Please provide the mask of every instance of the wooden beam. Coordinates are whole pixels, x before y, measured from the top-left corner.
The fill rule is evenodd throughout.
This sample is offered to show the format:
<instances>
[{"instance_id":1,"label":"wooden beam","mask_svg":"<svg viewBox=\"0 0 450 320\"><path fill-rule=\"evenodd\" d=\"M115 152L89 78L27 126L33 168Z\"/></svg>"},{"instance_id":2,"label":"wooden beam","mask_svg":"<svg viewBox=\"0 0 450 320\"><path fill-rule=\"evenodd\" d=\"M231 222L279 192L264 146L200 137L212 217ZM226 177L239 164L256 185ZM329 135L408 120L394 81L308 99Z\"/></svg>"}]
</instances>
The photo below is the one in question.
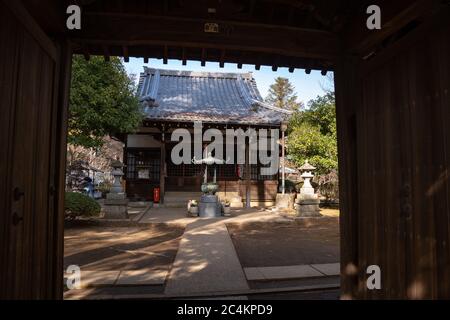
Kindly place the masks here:
<instances>
[{"instance_id":1,"label":"wooden beam","mask_svg":"<svg viewBox=\"0 0 450 320\"><path fill-rule=\"evenodd\" d=\"M90 56L88 46L83 46L82 51L83 49L83 55L86 61L89 61L90 60Z\"/></svg>"},{"instance_id":2,"label":"wooden beam","mask_svg":"<svg viewBox=\"0 0 450 320\"><path fill-rule=\"evenodd\" d=\"M272 66L272 71L275 72L277 71L280 63L279 57L277 57L276 56L275 61Z\"/></svg>"},{"instance_id":3,"label":"wooden beam","mask_svg":"<svg viewBox=\"0 0 450 320\"><path fill-rule=\"evenodd\" d=\"M163 64L168 64L168 48L166 44L164 47L164 48Z\"/></svg>"},{"instance_id":4,"label":"wooden beam","mask_svg":"<svg viewBox=\"0 0 450 320\"><path fill-rule=\"evenodd\" d=\"M182 50L182 65L185 66L186 66L187 63L186 58L186 50L184 47Z\"/></svg>"},{"instance_id":5,"label":"wooden beam","mask_svg":"<svg viewBox=\"0 0 450 320\"><path fill-rule=\"evenodd\" d=\"M365 55L373 51L375 47L379 45L384 40L398 31L414 20L430 14L436 6L436 0L418 0L414 1L408 0L398 0L394 1L384 0L378 0L377 3L381 9L381 14L382 26L381 30L370 30L366 28L366 21L368 17L365 11L367 6L361 7L354 20L350 22L344 33L344 39L345 45L350 53Z\"/></svg>"},{"instance_id":6,"label":"wooden beam","mask_svg":"<svg viewBox=\"0 0 450 320\"><path fill-rule=\"evenodd\" d=\"M228 51L223 63L240 64L251 64L272 66L274 61L278 61L278 67L284 67L288 68L294 66L297 68L308 68L318 70L333 70L334 66L332 61L317 59L306 59L298 57L294 57L278 56L274 54L267 54L254 52L238 51ZM156 46L134 46L130 54L134 57L140 57L161 58L162 47ZM201 48L188 51L186 48L186 53L185 60L192 60L201 61ZM207 61L213 61L220 62L222 47L217 49L208 51ZM169 51L169 55L168 59L183 60L182 47L177 50ZM89 43L91 54L98 55L104 55L103 49L100 45ZM110 56L122 56L122 51L120 47L116 46L109 46ZM83 44L77 44L74 51L78 54L82 53L81 48Z\"/></svg>"},{"instance_id":7,"label":"wooden beam","mask_svg":"<svg viewBox=\"0 0 450 320\"><path fill-rule=\"evenodd\" d=\"M107 63L108 62L110 61L110 55L108 47L105 45L102 46L103 51L104 59Z\"/></svg>"},{"instance_id":8,"label":"wooden beam","mask_svg":"<svg viewBox=\"0 0 450 320\"><path fill-rule=\"evenodd\" d=\"M190 18L135 15L115 13L105 13L85 12L83 22L85 27L79 30L66 33L71 39L78 43L83 43L137 46L142 45L167 45L176 47L209 48L219 48L232 51L251 51L298 57L327 59L332 60L337 56L338 48L338 39L336 35L326 31L302 29L293 27L275 26L243 22L225 21L214 21L220 25L225 26L227 30L213 35L202 32L206 20Z\"/></svg>"},{"instance_id":9,"label":"wooden beam","mask_svg":"<svg viewBox=\"0 0 450 320\"><path fill-rule=\"evenodd\" d=\"M222 50L221 53L220 61L219 62L219 66L220 68L224 68L224 62L226 53L225 50Z\"/></svg>"},{"instance_id":10,"label":"wooden beam","mask_svg":"<svg viewBox=\"0 0 450 320\"><path fill-rule=\"evenodd\" d=\"M124 46L122 47L124 60L127 64L129 61L129 57L128 48L127 46Z\"/></svg>"},{"instance_id":11,"label":"wooden beam","mask_svg":"<svg viewBox=\"0 0 450 320\"><path fill-rule=\"evenodd\" d=\"M37 40L42 48L53 58L51 59L57 60L57 49L54 44L48 36L43 31L30 14L23 6L21 2L9 0L4 0L5 5L13 12L15 16L23 25L33 38Z\"/></svg>"},{"instance_id":12,"label":"wooden beam","mask_svg":"<svg viewBox=\"0 0 450 320\"><path fill-rule=\"evenodd\" d=\"M206 54L207 56L206 49L204 48L202 48L201 57L201 65L203 68L206 64Z\"/></svg>"}]
</instances>

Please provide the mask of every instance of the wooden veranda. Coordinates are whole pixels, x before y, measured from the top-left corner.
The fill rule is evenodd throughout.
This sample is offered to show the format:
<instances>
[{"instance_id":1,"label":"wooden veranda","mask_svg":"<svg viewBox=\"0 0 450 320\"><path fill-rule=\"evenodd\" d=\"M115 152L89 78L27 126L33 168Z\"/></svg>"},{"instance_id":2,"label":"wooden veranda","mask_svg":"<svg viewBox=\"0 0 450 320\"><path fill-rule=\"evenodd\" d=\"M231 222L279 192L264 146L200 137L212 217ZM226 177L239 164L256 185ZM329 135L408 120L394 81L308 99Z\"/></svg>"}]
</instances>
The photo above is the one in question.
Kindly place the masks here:
<instances>
[{"instance_id":1,"label":"wooden veranda","mask_svg":"<svg viewBox=\"0 0 450 320\"><path fill-rule=\"evenodd\" d=\"M222 66L226 63L247 64L272 66L273 70L282 67L335 72L337 102L341 219L341 287L343 298L450 298L450 59L450 6L448 1L436 0L334 0L283 0L185 1L175 0L135 1L115 0L0 0L0 142L3 149L0 156L0 298L62 298L63 252L63 209L67 116L72 54L83 54L87 60L92 55L110 56L141 57L146 61L150 58L189 60L216 61ZM366 286L366 267L379 264L382 272L382 290L368 290ZM76 3L82 7L82 30L68 30L66 8ZM379 4L382 14L382 30L366 29L367 6Z\"/></svg>"}]
</instances>

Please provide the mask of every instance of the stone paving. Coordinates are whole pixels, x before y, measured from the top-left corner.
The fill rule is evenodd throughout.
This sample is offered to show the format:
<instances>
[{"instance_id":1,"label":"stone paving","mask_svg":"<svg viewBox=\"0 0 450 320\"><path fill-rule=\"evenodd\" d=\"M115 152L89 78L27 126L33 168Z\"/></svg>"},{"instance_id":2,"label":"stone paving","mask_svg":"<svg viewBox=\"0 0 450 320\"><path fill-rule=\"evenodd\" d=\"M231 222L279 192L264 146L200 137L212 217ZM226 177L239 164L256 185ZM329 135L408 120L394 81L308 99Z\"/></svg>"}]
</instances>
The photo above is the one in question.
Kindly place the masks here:
<instances>
[{"instance_id":1,"label":"stone paving","mask_svg":"<svg viewBox=\"0 0 450 320\"><path fill-rule=\"evenodd\" d=\"M243 270L226 227L227 222L242 223L261 221L287 221L286 218L277 215L268 209L235 209L232 217L208 218L195 218L186 216L186 208L156 208L151 210L141 218L140 222L147 223L170 223L185 224L186 228L174 263L167 280L165 293L169 295L178 295L198 293L239 291L249 289Z\"/></svg>"},{"instance_id":2,"label":"stone paving","mask_svg":"<svg viewBox=\"0 0 450 320\"><path fill-rule=\"evenodd\" d=\"M184 223L186 227L174 264L168 277L165 293L169 295L178 295L208 292L220 292L245 290L249 288L247 281L260 281L311 278L318 278L339 275L340 269L339 263L308 265L279 266L256 268L243 268L227 229L227 225L241 225L264 224L269 223L292 224L292 220L277 214L272 209L245 209L233 210L233 217L209 218L210 219L185 217L185 209L163 208L151 209L140 221L147 222ZM262 248L256 247L257 252L261 253ZM326 224L330 224L329 218L324 220ZM306 223L307 226L318 224L314 223Z\"/></svg>"},{"instance_id":3,"label":"stone paving","mask_svg":"<svg viewBox=\"0 0 450 320\"><path fill-rule=\"evenodd\" d=\"M82 266L83 287L117 288L107 294L114 296L117 292L137 293L142 288L150 288L154 286L162 288L161 294L168 297L204 295L211 296L230 293L242 293L242 297L253 290L249 283L281 281L288 279L308 279L323 278L339 275L339 263L324 263L304 265L252 266L242 266L229 232L227 225L246 225L270 223L289 224L293 221L277 214L270 209L235 209L232 217L208 218L194 218L186 216L186 208L153 208L149 210L135 212L133 219L138 226L163 226L162 232L152 233L145 233L141 227L115 228L98 231L92 230L69 230L66 234L66 254L65 265L77 262ZM163 234L173 229L184 230L184 233L176 233L169 236ZM158 251L155 241L162 247ZM123 291L127 286L131 290ZM164 250L169 250L169 257Z\"/></svg>"},{"instance_id":4,"label":"stone paving","mask_svg":"<svg viewBox=\"0 0 450 320\"><path fill-rule=\"evenodd\" d=\"M178 252L166 285L165 293L171 295L175 294L179 295L196 293L219 292L230 292L249 289L246 279L225 225L222 221L215 219L210 219L206 220L198 220L188 225L182 238Z\"/></svg>"},{"instance_id":5,"label":"stone paving","mask_svg":"<svg viewBox=\"0 0 450 320\"><path fill-rule=\"evenodd\" d=\"M286 266L264 267L258 267L244 268L244 270L247 280L252 281L277 280L295 279L312 278L331 276L336 276L340 274L340 263L334 263L332 264L301 265L293 266Z\"/></svg>"}]
</instances>

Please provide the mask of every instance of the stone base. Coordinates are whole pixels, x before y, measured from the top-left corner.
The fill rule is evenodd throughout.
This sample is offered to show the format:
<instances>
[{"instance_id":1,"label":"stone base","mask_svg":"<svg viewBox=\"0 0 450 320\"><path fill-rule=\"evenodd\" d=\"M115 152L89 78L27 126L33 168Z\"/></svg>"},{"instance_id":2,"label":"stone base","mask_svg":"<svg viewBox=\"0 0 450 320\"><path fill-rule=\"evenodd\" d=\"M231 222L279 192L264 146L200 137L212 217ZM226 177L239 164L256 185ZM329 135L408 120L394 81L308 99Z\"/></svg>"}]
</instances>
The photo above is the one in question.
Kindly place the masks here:
<instances>
[{"instance_id":1,"label":"stone base","mask_svg":"<svg viewBox=\"0 0 450 320\"><path fill-rule=\"evenodd\" d=\"M199 205L199 217L220 217L221 215L221 205L217 196L215 195L202 195L201 198Z\"/></svg>"},{"instance_id":2,"label":"stone base","mask_svg":"<svg viewBox=\"0 0 450 320\"><path fill-rule=\"evenodd\" d=\"M105 214L104 217L106 219L129 219L128 215L127 206L125 205L105 205L104 210Z\"/></svg>"},{"instance_id":3,"label":"stone base","mask_svg":"<svg viewBox=\"0 0 450 320\"><path fill-rule=\"evenodd\" d=\"M106 200L127 200L128 203L128 200L125 193L108 193L106 196Z\"/></svg>"},{"instance_id":4,"label":"stone base","mask_svg":"<svg viewBox=\"0 0 450 320\"><path fill-rule=\"evenodd\" d=\"M294 195L288 194L283 194L279 193L276 197L276 208L283 209L292 209L294 206Z\"/></svg>"},{"instance_id":5,"label":"stone base","mask_svg":"<svg viewBox=\"0 0 450 320\"><path fill-rule=\"evenodd\" d=\"M106 198L104 202L104 213L105 211L104 219L128 219L128 202L129 202L124 193L119 193L117 194L113 193L109 193Z\"/></svg>"},{"instance_id":6,"label":"stone base","mask_svg":"<svg viewBox=\"0 0 450 320\"><path fill-rule=\"evenodd\" d=\"M308 200L301 200L296 204L296 208L297 216L300 217L321 217L320 208L319 209L320 200L318 199L310 199Z\"/></svg>"}]
</instances>

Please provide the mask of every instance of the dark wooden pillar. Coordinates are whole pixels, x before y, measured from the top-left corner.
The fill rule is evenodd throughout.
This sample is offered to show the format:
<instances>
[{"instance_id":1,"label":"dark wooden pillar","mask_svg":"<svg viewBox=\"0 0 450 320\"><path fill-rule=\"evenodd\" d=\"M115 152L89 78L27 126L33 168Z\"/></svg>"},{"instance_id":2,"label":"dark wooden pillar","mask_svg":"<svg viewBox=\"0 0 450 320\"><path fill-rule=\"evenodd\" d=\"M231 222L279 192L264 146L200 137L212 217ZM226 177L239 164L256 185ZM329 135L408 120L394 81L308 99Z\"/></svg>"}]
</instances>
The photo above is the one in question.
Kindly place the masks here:
<instances>
[{"instance_id":1,"label":"dark wooden pillar","mask_svg":"<svg viewBox=\"0 0 450 320\"><path fill-rule=\"evenodd\" d=\"M247 138L245 144L245 188L246 208L250 208L251 206L251 175L250 156L250 152L249 148L250 148L249 142L249 138Z\"/></svg>"},{"instance_id":2,"label":"dark wooden pillar","mask_svg":"<svg viewBox=\"0 0 450 320\"><path fill-rule=\"evenodd\" d=\"M161 150L160 171L160 200L161 204L164 204L165 192L165 187L166 167L166 146L165 127L163 126L161 132L162 130L161 137Z\"/></svg>"},{"instance_id":3,"label":"dark wooden pillar","mask_svg":"<svg viewBox=\"0 0 450 320\"><path fill-rule=\"evenodd\" d=\"M124 190L127 195L128 199L129 197L129 193L128 195L129 188L128 169L127 170L128 164L128 134L127 134L125 135L124 136L124 146L122 156L122 162L125 166L125 168L123 168L124 174L125 175L121 178L123 179L125 183L125 187Z\"/></svg>"},{"instance_id":4,"label":"dark wooden pillar","mask_svg":"<svg viewBox=\"0 0 450 320\"><path fill-rule=\"evenodd\" d=\"M55 145L55 152L52 153L55 160L55 176L51 179L55 181L55 185L52 189L55 194L54 204L56 209L56 214L54 218L55 226L52 244L53 248L54 266L53 272L52 287L54 291L51 296L56 299L63 299L63 275L64 243L64 210L65 188L67 148L68 115L69 103L69 95L72 67L72 47L70 42L66 41L61 41L59 45L60 53L59 73L57 79L59 84L55 116L53 122L56 129L54 133Z\"/></svg>"},{"instance_id":5,"label":"dark wooden pillar","mask_svg":"<svg viewBox=\"0 0 450 320\"><path fill-rule=\"evenodd\" d=\"M360 90L359 92L358 66L359 62L357 58L343 55L340 59L335 73L336 103L338 143L340 203L340 236L341 240L340 244L341 256L341 294L343 298L353 298L357 296L358 278L359 267L358 262L358 188L357 137L357 115L356 111L361 101Z\"/></svg>"}]
</instances>

